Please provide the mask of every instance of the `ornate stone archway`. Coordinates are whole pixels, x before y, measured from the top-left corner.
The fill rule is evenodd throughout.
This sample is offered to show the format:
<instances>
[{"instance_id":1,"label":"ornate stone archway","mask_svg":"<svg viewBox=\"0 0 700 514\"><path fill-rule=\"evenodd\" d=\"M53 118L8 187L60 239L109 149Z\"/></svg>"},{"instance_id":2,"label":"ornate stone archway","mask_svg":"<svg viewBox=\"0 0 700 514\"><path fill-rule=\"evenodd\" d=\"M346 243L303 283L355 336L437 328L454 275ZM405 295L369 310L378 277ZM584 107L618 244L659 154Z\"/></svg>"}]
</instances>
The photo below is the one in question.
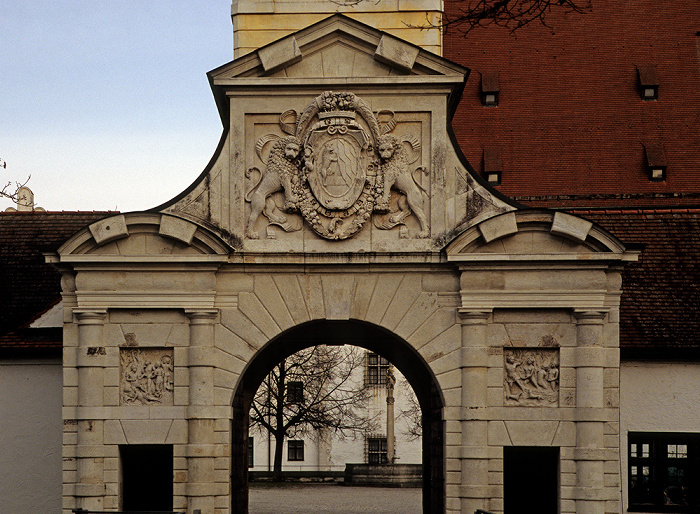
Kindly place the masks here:
<instances>
[{"instance_id":1,"label":"ornate stone archway","mask_svg":"<svg viewBox=\"0 0 700 514\"><path fill-rule=\"evenodd\" d=\"M76 234L50 259L62 270L65 311L64 388L64 508L119 508L119 448L128 444L166 444L174 447L174 508L226 513L243 495L239 428L245 426L245 395L269 357L285 352L277 343L297 330L348 323L388 336L382 350L409 375L415 367L414 385L437 413L430 418L444 426L444 439L432 438L427 512L503 511L503 447L544 446L560 448L561 512L602 512L618 499L619 449L614 433L618 410L618 327L621 265L637 256L593 223L562 213L524 210L486 185L450 143L448 120L469 71L347 17L335 16L210 72L225 129L220 146L208 169L180 196L152 211L109 217ZM133 369L153 377L139 383Z\"/></svg>"},{"instance_id":2,"label":"ornate stone archway","mask_svg":"<svg viewBox=\"0 0 700 514\"><path fill-rule=\"evenodd\" d=\"M445 485L444 468L444 439L445 435L443 413L444 402L439 385L430 368L418 352L408 343L388 330L366 322L354 320L315 320L290 328L265 345L250 361L238 383L233 400L232 439L232 512L246 512L248 462L246 454L248 427L247 415L252 398L260 383L271 368L271 363L275 363L301 349L321 344L346 345L359 346L387 357L407 378L416 393L419 403L424 411L423 464L424 471L423 502L425 512L440 512L444 510Z\"/></svg>"}]
</instances>

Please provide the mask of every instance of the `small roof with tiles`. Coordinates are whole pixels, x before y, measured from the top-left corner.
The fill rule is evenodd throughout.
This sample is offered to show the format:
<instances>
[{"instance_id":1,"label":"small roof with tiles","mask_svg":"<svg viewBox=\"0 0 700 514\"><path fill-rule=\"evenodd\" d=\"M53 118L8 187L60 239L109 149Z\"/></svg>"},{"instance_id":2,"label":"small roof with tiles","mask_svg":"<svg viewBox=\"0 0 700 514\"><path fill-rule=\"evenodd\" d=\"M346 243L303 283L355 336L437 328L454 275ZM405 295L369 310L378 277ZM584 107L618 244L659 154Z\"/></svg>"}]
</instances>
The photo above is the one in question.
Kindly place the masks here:
<instances>
[{"instance_id":1,"label":"small roof with tiles","mask_svg":"<svg viewBox=\"0 0 700 514\"><path fill-rule=\"evenodd\" d=\"M623 272L623 294L621 300L620 343L623 357L628 355L670 358L690 353L700 356L700 208L676 208L662 209L605 209L577 210L571 212L601 225L627 244L643 244L644 248L637 263L628 263Z\"/></svg>"},{"instance_id":2,"label":"small roof with tiles","mask_svg":"<svg viewBox=\"0 0 700 514\"><path fill-rule=\"evenodd\" d=\"M61 297L60 272L44 261L43 252L56 251L65 240L80 229L114 212L50 212L30 211L26 212L0 212L0 354L25 349L60 349L62 342L62 331L54 329L28 329L29 324L57 303Z\"/></svg>"}]
</instances>

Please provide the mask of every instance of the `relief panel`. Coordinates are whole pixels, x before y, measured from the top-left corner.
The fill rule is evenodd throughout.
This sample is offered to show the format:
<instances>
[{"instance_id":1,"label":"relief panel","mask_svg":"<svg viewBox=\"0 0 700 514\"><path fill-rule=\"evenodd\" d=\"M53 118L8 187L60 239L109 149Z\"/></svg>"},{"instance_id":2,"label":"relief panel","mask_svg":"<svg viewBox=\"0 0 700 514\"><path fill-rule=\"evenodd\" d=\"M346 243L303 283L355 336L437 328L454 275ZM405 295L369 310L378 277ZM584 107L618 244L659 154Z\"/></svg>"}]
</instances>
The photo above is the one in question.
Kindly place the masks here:
<instances>
[{"instance_id":1,"label":"relief panel","mask_svg":"<svg viewBox=\"0 0 700 514\"><path fill-rule=\"evenodd\" d=\"M312 101L300 114L291 109L281 113L275 123L271 123L270 116L260 115L253 125L252 131L255 141L254 163L249 163L246 175L247 180L245 200L249 203L246 235L251 239L258 239L264 218L268 221L266 237L275 237L269 227L274 225L286 232L300 231L304 223L319 236L328 240L348 239L364 228L372 217L376 229L388 230L397 226L406 227L406 218L413 217L419 229L411 234L418 239L428 238L430 232L428 217L429 208L428 171L422 164L421 123L386 109L374 113L361 98L350 92L325 92ZM408 229L400 230L401 237L408 237Z\"/></svg>"},{"instance_id":2,"label":"relief panel","mask_svg":"<svg viewBox=\"0 0 700 514\"><path fill-rule=\"evenodd\" d=\"M120 348L120 405L149 405L154 404L173 405L174 369L173 350L169 348Z\"/></svg>"},{"instance_id":3,"label":"relief panel","mask_svg":"<svg viewBox=\"0 0 700 514\"><path fill-rule=\"evenodd\" d=\"M506 347L504 351L504 406L544 406L557 407L559 402L559 351L556 347L551 349L537 348L516 348Z\"/></svg>"}]
</instances>

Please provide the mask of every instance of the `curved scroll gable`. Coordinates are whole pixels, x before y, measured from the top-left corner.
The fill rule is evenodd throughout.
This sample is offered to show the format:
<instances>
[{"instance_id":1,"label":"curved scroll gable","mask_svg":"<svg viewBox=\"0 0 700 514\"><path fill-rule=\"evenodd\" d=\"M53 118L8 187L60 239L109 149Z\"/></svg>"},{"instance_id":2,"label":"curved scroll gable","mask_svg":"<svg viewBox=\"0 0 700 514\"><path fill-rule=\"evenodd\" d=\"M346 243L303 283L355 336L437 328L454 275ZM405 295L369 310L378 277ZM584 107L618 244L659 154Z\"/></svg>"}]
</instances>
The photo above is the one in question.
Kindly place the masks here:
<instances>
[{"instance_id":1,"label":"curved scroll gable","mask_svg":"<svg viewBox=\"0 0 700 514\"><path fill-rule=\"evenodd\" d=\"M626 248L624 244L600 226L582 218L561 212L538 210L516 210L489 218L465 230L446 247L447 258L451 261L473 260L477 254L488 254L489 259L497 259L498 253L506 256L508 260L537 257L549 260L593 260L597 259L616 260L636 260L637 253Z\"/></svg>"},{"instance_id":2,"label":"curved scroll gable","mask_svg":"<svg viewBox=\"0 0 700 514\"><path fill-rule=\"evenodd\" d=\"M98 221L77 233L58 249L61 260L70 259L72 255L129 258L150 258L157 259L166 256L228 256L233 248L207 228L180 217L165 214L145 212L136 212L109 217Z\"/></svg>"}]
</instances>

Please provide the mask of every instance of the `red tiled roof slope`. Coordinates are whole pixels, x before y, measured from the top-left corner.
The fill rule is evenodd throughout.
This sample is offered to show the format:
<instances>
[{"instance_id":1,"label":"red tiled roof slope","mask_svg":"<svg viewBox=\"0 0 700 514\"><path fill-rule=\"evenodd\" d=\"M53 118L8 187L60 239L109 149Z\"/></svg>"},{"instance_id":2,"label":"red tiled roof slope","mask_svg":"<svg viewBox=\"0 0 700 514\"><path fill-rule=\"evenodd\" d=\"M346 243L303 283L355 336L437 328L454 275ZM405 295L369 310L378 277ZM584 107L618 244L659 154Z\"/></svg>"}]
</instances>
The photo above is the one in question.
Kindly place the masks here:
<instances>
[{"instance_id":1,"label":"red tiled roof slope","mask_svg":"<svg viewBox=\"0 0 700 514\"><path fill-rule=\"evenodd\" d=\"M571 208L611 205L657 206L666 194L683 193L671 202L697 205L700 182L700 71L698 64L700 1L660 3L656 0L607 0L592 2L593 8L589 14L566 13L563 8L552 8L547 28L536 21L510 34L508 29L490 26L473 30L465 37L456 30L449 30L444 37L444 56L472 69L452 125L462 150L474 169L482 173L484 147L500 147L503 172L498 190L529 205L556 207L555 199L546 204L536 198L563 195L588 195L581 202L565 201ZM667 181L649 181L644 143L662 143L667 165ZM659 100L645 102L640 95L638 68L654 65L659 82ZM483 107L480 98L482 76L498 72L500 92L498 107ZM447 1L444 6L449 17L464 7L464 2Z\"/></svg>"},{"instance_id":2,"label":"red tiled roof slope","mask_svg":"<svg viewBox=\"0 0 700 514\"><path fill-rule=\"evenodd\" d=\"M85 226L112 213L104 212L0 212L0 348L6 348L26 346L41 347L61 345L60 334L47 330L34 331L33 341L26 338L22 327L33 320L36 316L49 308L60 299L60 273L53 267L45 263L42 252L55 250L72 235Z\"/></svg>"},{"instance_id":3,"label":"red tiled roof slope","mask_svg":"<svg viewBox=\"0 0 700 514\"><path fill-rule=\"evenodd\" d=\"M623 293L621 301L620 342L622 348L637 349L651 349L700 348L700 209L669 208L665 209L579 210L570 212L598 223L626 243L643 243L645 247L638 262L627 265L623 272Z\"/></svg>"}]
</instances>

